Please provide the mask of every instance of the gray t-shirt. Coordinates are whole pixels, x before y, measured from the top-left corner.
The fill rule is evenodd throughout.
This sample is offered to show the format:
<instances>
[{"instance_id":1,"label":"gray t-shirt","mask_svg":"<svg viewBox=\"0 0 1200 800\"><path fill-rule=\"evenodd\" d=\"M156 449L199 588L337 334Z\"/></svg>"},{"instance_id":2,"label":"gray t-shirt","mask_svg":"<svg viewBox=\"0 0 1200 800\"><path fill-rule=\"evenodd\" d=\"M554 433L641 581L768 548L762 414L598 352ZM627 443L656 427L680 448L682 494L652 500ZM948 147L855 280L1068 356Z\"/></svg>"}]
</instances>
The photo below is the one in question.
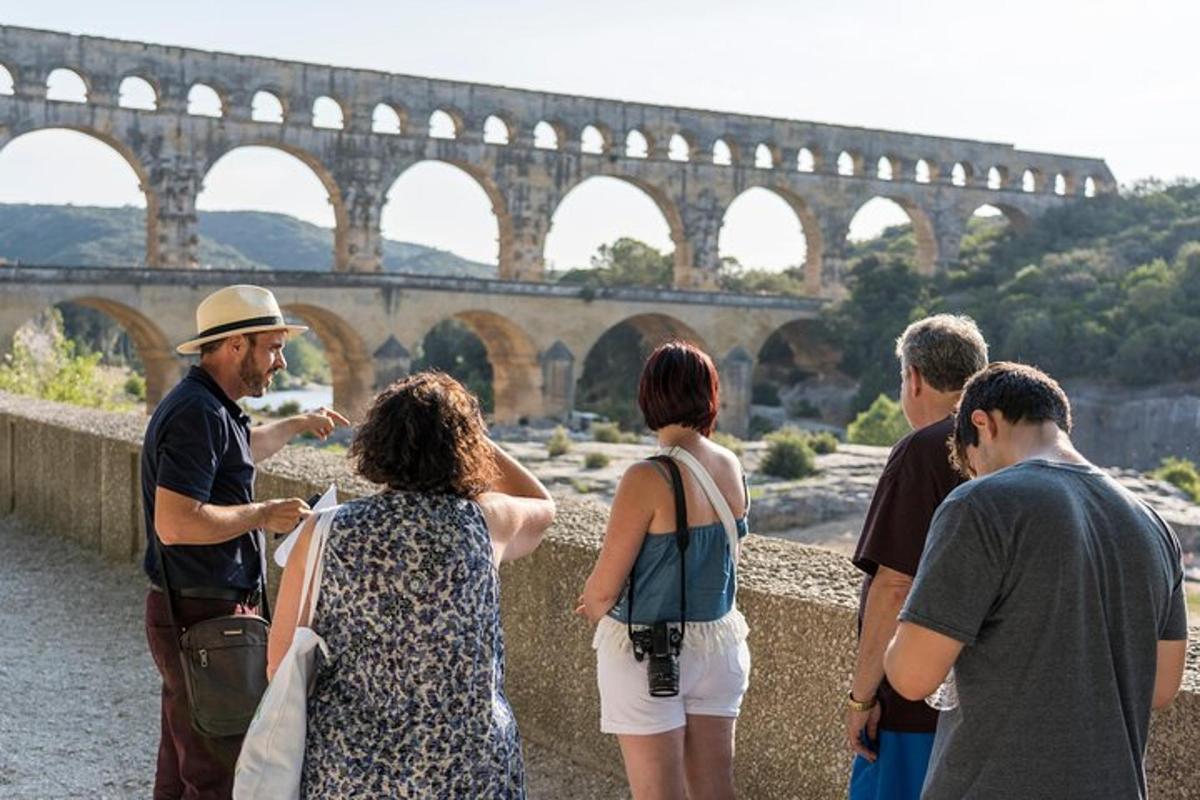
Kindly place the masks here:
<instances>
[{"instance_id":1,"label":"gray t-shirt","mask_svg":"<svg viewBox=\"0 0 1200 800\"><path fill-rule=\"evenodd\" d=\"M1187 626L1180 547L1172 531L1153 511L1097 467L1030 460L961 486L946 499L932 521L923 557L901 619L956 639L965 645L953 669L960 706L941 715L923 794L923 800L1121 798L1146 797L1143 762L1155 680L1158 641L1187 639Z\"/></svg>"}]
</instances>

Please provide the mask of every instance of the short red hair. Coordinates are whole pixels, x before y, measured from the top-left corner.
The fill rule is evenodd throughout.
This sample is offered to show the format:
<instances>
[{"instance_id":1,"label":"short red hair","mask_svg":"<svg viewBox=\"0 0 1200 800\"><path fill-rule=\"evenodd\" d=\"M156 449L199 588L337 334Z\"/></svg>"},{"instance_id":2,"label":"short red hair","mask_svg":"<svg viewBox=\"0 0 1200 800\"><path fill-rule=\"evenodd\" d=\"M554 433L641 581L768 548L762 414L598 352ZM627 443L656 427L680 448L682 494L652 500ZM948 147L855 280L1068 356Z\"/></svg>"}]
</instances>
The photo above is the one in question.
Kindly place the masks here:
<instances>
[{"instance_id":1,"label":"short red hair","mask_svg":"<svg viewBox=\"0 0 1200 800\"><path fill-rule=\"evenodd\" d=\"M640 378L638 400L646 425L652 430L658 430L668 425L675 424L694 429L706 436L713 432L719 407L719 378L717 370L710 357L695 345L684 341L671 341L657 347L648 358Z\"/></svg>"}]
</instances>

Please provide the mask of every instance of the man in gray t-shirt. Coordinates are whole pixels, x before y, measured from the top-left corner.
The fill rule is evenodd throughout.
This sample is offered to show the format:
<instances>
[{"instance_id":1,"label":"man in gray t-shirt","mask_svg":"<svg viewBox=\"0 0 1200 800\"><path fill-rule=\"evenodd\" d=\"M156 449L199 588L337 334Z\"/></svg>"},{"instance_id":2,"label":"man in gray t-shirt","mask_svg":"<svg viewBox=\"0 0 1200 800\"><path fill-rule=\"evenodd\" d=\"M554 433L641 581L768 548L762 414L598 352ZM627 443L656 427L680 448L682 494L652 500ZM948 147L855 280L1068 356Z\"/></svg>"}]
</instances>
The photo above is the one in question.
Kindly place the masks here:
<instances>
[{"instance_id":1,"label":"man in gray t-shirt","mask_svg":"<svg viewBox=\"0 0 1200 800\"><path fill-rule=\"evenodd\" d=\"M967 383L956 419L954 450L959 466L978 478L954 490L934 516L917 575L885 662L888 679L897 691L913 700L931 694L953 667L959 705L941 717L923 793L925 800L980 798L1145 798L1146 786L1143 764L1151 709L1168 705L1179 688L1184 667L1187 627L1179 541L1156 513L1076 452L1069 441L1070 415L1068 400L1053 379L1030 367L1004 363L991 365Z\"/></svg>"}]
</instances>

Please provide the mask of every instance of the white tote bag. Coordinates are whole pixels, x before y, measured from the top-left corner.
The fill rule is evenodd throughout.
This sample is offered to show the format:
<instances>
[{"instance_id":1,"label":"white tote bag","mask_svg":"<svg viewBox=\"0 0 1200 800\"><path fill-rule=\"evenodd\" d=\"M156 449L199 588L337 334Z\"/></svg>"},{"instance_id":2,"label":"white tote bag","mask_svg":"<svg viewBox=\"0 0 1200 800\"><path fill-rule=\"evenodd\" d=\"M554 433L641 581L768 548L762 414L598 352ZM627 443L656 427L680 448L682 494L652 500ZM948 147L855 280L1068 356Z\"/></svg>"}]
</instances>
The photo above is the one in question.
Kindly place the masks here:
<instances>
[{"instance_id":1,"label":"white tote bag","mask_svg":"<svg viewBox=\"0 0 1200 800\"><path fill-rule=\"evenodd\" d=\"M307 624L302 626L298 618L292 643L267 688L245 736L236 767L233 794L234 800L298 800L306 745L307 699L318 666L318 653L329 656L325 641L311 628L312 612ZM299 605L301 615L311 586L311 610L315 611L319 597L325 542L337 508L332 508L319 515L307 555Z\"/></svg>"}]
</instances>

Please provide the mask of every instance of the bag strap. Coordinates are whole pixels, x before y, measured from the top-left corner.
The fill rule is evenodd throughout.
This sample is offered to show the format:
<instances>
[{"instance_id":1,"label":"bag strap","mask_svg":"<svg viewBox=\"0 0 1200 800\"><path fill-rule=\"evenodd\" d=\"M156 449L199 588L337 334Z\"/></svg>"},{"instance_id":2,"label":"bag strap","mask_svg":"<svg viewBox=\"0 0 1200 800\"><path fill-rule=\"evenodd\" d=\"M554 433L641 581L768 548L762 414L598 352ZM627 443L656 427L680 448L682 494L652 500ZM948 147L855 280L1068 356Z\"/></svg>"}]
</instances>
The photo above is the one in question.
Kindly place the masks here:
<instances>
[{"instance_id":1,"label":"bag strap","mask_svg":"<svg viewBox=\"0 0 1200 800\"><path fill-rule=\"evenodd\" d=\"M674 497L676 524L673 535L680 557L680 646L686 631L687 608L686 603L686 551L690 542L690 531L687 515L686 496L679 467L671 458L664 455L656 455L648 459L664 464L667 468L670 475ZM627 628L629 637L635 648L635 656L637 651L637 645L633 635L633 620L636 570L636 560L631 568L629 578Z\"/></svg>"},{"instance_id":2,"label":"bag strap","mask_svg":"<svg viewBox=\"0 0 1200 800\"><path fill-rule=\"evenodd\" d=\"M267 577L268 571L268 564L265 532L259 530L250 532L256 551L259 555L260 571L259 586L260 601L261 607L261 615L269 624L272 619L272 614L269 597L269 589Z\"/></svg>"},{"instance_id":3,"label":"bag strap","mask_svg":"<svg viewBox=\"0 0 1200 800\"><path fill-rule=\"evenodd\" d=\"M177 638L182 637L183 631L177 622L173 607L173 599L169 581L164 548L156 531L150 531L151 539L153 543L159 571L159 576L166 602L169 622L174 631Z\"/></svg>"},{"instance_id":4,"label":"bag strap","mask_svg":"<svg viewBox=\"0 0 1200 800\"><path fill-rule=\"evenodd\" d=\"M739 541L735 517L729 504L709 472L692 453L681 447L675 446L667 448L661 448L658 454L678 461L686 467L696 479L702 490L716 512L725 531L732 559L736 567L739 557Z\"/></svg>"},{"instance_id":5,"label":"bag strap","mask_svg":"<svg viewBox=\"0 0 1200 800\"><path fill-rule=\"evenodd\" d=\"M337 506L321 512L317 515L311 540L306 554L305 569L297 613L296 627L310 627L313 619L319 598L323 574L325 549ZM302 623L306 600L311 600L308 619Z\"/></svg>"},{"instance_id":6,"label":"bag strap","mask_svg":"<svg viewBox=\"0 0 1200 800\"><path fill-rule=\"evenodd\" d=\"M165 549L156 531L151 531L151 539L157 560L160 578L167 605L168 619L177 636L182 636L183 628L177 623L173 605L173 598L168 573ZM269 623L272 618L268 596L267 567L265 541L265 537L260 531L249 531L255 549L259 556L260 565L259 590L263 618Z\"/></svg>"}]
</instances>

